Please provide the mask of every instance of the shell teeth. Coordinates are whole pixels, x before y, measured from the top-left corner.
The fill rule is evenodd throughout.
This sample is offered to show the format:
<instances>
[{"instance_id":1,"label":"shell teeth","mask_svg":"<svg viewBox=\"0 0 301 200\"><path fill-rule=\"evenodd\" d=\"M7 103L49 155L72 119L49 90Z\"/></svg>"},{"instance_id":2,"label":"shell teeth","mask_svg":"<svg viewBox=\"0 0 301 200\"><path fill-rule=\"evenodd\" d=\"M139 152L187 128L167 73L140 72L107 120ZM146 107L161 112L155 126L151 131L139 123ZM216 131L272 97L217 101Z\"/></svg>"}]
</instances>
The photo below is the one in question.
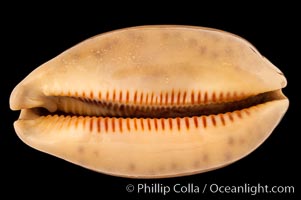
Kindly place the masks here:
<instances>
[{"instance_id":1,"label":"shell teeth","mask_svg":"<svg viewBox=\"0 0 301 200\"><path fill-rule=\"evenodd\" d=\"M91 116L84 117L57 115L40 116L37 122L37 126L42 126L44 131L49 131L49 129L65 130L72 129L77 130L81 129L84 133L88 132L93 133L110 133L112 134L117 133L121 134L128 133L144 133L154 131L153 133L159 132L163 134L168 132L172 133L185 133L189 134L189 129L197 129L199 133L210 127L220 127L227 126L250 115L252 111L257 108L253 107L248 109L244 109L241 111L230 112L223 114L204 116L185 117L169 118L133 118L99 117Z\"/></svg>"},{"instance_id":2,"label":"shell teeth","mask_svg":"<svg viewBox=\"0 0 301 200\"><path fill-rule=\"evenodd\" d=\"M162 106L179 105L188 105L205 104L214 103L229 102L239 100L251 95L252 94L246 95L242 92L240 93L236 92L212 91L213 92L205 91L196 91L198 90L184 91L178 90L176 93L175 90L164 92L165 91L154 93L156 92L133 91L125 90L127 91L113 89L112 91L100 92L102 91L96 92L92 91L88 92L79 92L77 91L73 92L69 91L65 92L56 92L48 96L52 96L73 97L78 98L84 101L90 102L94 100L97 101L107 102L128 104L139 105L158 105Z\"/></svg>"},{"instance_id":3,"label":"shell teeth","mask_svg":"<svg viewBox=\"0 0 301 200\"><path fill-rule=\"evenodd\" d=\"M101 92L65 92L61 92L59 96L52 96L49 98L56 102L57 112L61 112L72 115L94 116L113 117L129 117L133 118L138 117L146 118L148 117L152 118L187 117L216 114L230 112L238 110L277 99L284 98L279 91L272 91L248 97L242 93L232 92L219 92L203 92L199 91L183 92L180 91L176 93L173 90L169 93L160 92L157 96L154 92L148 93L139 92L135 91L132 96L130 92L126 90L126 96L129 97L129 102L127 98L125 103L123 99L122 91L113 90L111 93L107 91L105 94L105 99L97 99L95 93L102 98ZM144 101L144 97L148 98L150 96L150 102ZM122 97L117 100L117 96ZM130 97L134 97L132 102Z\"/></svg>"}]
</instances>

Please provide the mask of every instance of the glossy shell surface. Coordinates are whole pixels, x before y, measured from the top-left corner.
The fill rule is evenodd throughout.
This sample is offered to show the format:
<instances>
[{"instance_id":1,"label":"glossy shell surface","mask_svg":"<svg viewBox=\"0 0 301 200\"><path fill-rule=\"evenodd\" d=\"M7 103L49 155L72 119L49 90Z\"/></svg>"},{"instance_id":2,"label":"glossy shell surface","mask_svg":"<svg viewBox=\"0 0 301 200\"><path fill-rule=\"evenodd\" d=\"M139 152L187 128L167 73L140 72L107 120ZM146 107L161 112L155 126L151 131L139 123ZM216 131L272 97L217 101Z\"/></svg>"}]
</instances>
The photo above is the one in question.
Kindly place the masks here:
<instances>
[{"instance_id":1,"label":"glossy shell surface","mask_svg":"<svg viewBox=\"0 0 301 200\"><path fill-rule=\"evenodd\" d=\"M71 48L37 68L18 84L11 94L10 107L14 110L21 110L20 118L13 124L18 135L27 145L82 166L102 173L133 178L164 178L199 173L222 167L240 159L256 149L272 132L288 108L288 99L282 94L281 89L286 86L286 80L281 71L259 53L252 45L242 38L226 32L208 28L185 26L142 26L118 30L96 36L86 40Z\"/></svg>"}]
</instances>

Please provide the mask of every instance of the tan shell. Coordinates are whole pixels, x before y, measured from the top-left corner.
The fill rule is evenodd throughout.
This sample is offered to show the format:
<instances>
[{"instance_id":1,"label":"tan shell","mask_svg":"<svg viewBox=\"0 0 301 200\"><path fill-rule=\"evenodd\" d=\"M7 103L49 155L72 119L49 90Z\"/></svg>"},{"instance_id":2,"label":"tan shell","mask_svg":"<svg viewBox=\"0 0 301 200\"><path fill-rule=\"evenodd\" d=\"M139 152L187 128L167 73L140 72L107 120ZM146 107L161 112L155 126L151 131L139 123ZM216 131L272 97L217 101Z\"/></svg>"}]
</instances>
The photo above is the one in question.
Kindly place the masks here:
<instances>
[{"instance_id":1,"label":"tan shell","mask_svg":"<svg viewBox=\"0 0 301 200\"><path fill-rule=\"evenodd\" d=\"M288 99L282 95L281 88L286 87L286 80L282 73L266 59L247 41L230 33L208 28L184 26L143 26L114 31L93 37L69 49L36 69L17 85L10 96L10 107L14 110L21 110L20 118L13 124L18 135L28 145L71 162L96 171L117 176L140 178L153 178L178 176L203 172L222 167L240 159L250 153L266 139L277 125L288 108ZM238 102L262 94L270 94L268 100L247 107L220 113L212 111L213 114L178 116L174 109L183 110L191 108L197 112L205 105L213 109ZM58 115L57 110L64 111L64 115ZM191 113L189 109L184 114Z\"/></svg>"}]
</instances>

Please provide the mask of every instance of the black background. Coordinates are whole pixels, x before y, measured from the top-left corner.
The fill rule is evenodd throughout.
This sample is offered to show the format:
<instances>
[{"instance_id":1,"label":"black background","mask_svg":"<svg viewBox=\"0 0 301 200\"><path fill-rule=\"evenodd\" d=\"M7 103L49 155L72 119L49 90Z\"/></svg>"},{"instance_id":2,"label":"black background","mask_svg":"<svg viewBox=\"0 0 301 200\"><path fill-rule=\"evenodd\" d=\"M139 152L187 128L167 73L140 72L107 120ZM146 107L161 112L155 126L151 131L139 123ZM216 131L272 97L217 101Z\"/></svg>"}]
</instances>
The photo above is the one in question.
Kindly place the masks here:
<instances>
[{"instance_id":1,"label":"black background","mask_svg":"<svg viewBox=\"0 0 301 200\"><path fill-rule=\"evenodd\" d=\"M21 194L25 197L41 197L37 191L45 195L60 198L63 194L71 197L81 195L97 199L113 197L121 194L123 198L140 199L144 198L149 194L128 193L125 189L127 184L147 183L149 185L157 183L172 186L177 183L184 185L191 183L202 186L206 184L216 183L220 185L241 185L246 183L255 185L259 183L263 185L294 185L296 194L250 195L224 194L171 194L167 196L176 198L219 199L226 197L238 199L246 198L265 199L292 199L298 196L300 183L298 184L300 164L296 163L300 160L297 136L300 134L299 121L300 105L298 71L300 64L300 36L298 14L294 5L286 6L280 5L276 8L274 4L267 7L257 4L248 4L235 6L231 9L221 6L222 12L216 9L216 5L207 6L195 4L183 5L175 3L177 10L171 6L163 7L145 2L145 5L121 5L117 2L114 6L96 5L92 4L75 9L70 7L63 8L59 5L51 6L47 4L41 5L12 5L3 8L8 10L7 14L1 14L2 51L1 56L1 115L0 152L1 158L0 170L1 192L9 192L8 188L13 188L12 196L17 195L20 188L28 191ZM12 125L20 113L9 110L9 96L15 85L34 69L68 48L89 37L112 30L133 26L150 24L177 24L203 26L225 30L241 36L250 41L261 53L282 70L288 80L288 85L284 92L290 100L290 107L284 118L269 138L255 151L241 160L227 167L206 173L177 178L150 180L141 180L121 178L105 175L91 171L38 151L25 145L16 135ZM155 198L166 198L161 194L157 194Z\"/></svg>"}]
</instances>

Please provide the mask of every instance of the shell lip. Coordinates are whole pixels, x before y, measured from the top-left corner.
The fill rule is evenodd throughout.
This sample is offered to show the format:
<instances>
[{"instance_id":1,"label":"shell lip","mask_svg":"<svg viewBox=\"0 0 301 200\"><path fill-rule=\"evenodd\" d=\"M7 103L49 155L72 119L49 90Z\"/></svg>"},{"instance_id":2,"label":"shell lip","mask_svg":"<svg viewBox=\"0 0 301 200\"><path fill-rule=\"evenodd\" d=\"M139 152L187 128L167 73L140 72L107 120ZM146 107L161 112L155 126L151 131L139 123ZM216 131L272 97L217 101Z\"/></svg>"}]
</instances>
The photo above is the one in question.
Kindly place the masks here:
<instances>
[{"instance_id":1,"label":"shell lip","mask_svg":"<svg viewBox=\"0 0 301 200\"><path fill-rule=\"evenodd\" d=\"M86 117L133 118L183 118L188 117L216 115L231 112L233 112L245 109L272 101L287 99L283 94L281 90L271 91L248 97L241 100L226 102L205 104L170 106L152 106L134 105L114 104L107 102L99 102L92 100L82 99L71 97L61 97L57 98L51 97L52 101L55 101L58 109L54 111L50 111L47 106L43 107L42 106L26 108L21 109L19 120L33 120L42 116L55 115Z\"/></svg>"}]
</instances>

